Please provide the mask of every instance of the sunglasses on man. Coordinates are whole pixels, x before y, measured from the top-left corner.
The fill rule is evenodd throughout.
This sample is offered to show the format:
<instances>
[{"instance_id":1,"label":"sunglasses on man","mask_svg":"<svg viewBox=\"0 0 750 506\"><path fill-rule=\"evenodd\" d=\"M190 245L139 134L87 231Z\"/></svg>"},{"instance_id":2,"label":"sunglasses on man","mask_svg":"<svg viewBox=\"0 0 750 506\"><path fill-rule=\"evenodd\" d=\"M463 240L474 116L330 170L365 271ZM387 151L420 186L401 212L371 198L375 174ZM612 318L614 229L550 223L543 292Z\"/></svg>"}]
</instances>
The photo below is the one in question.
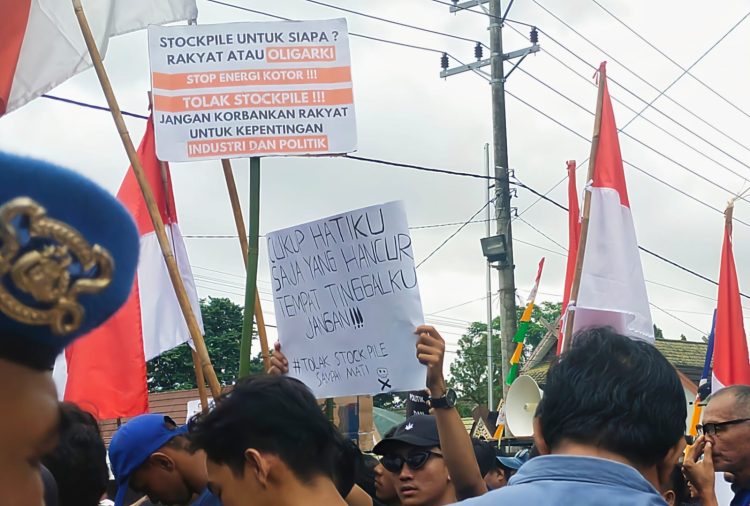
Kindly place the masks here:
<instances>
[{"instance_id":1,"label":"sunglasses on man","mask_svg":"<svg viewBox=\"0 0 750 506\"><path fill-rule=\"evenodd\" d=\"M397 454L384 455L380 461L384 468L390 472L395 473L400 473L405 463L411 470L417 470L423 467L427 462L431 456L442 457L442 454L427 450L424 451L412 452L405 457L401 455Z\"/></svg>"}]
</instances>

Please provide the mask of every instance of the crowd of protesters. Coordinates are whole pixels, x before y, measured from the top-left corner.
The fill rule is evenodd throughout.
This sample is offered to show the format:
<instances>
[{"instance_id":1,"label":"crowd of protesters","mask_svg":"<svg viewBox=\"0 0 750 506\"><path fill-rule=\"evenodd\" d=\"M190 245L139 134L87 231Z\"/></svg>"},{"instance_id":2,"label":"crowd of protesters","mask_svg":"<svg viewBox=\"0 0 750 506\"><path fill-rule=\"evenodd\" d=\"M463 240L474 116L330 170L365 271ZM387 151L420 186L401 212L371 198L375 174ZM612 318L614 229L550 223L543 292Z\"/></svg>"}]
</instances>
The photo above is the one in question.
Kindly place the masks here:
<instances>
[{"instance_id":1,"label":"crowd of protesters","mask_svg":"<svg viewBox=\"0 0 750 506\"><path fill-rule=\"evenodd\" d=\"M137 265L138 233L129 215L111 195L71 172L44 163L0 154L0 406L0 506L192 505L197 506L440 506L458 503L468 506L591 505L716 505L717 472L733 485L733 506L750 505L750 386L736 385L716 391L708 399L698 437L686 451L686 404L678 373L653 345L620 335L606 327L586 329L575 336L571 348L556 359L547 372L544 393L534 416L533 447L513 455L500 454L496 441L472 440L464 427L443 374L445 343L437 330L427 325L415 328L415 355L426 371L425 385L430 395L430 414L413 415L386 433L370 455L364 455L332 425L308 387L288 375L288 361L277 344L268 373L241 379L208 410L181 426L162 414L146 414L128 421L115 433L107 451L95 418L75 405L60 403L49 371L57 355L72 341L97 327L123 305L129 295Z\"/></svg>"}]
</instances>

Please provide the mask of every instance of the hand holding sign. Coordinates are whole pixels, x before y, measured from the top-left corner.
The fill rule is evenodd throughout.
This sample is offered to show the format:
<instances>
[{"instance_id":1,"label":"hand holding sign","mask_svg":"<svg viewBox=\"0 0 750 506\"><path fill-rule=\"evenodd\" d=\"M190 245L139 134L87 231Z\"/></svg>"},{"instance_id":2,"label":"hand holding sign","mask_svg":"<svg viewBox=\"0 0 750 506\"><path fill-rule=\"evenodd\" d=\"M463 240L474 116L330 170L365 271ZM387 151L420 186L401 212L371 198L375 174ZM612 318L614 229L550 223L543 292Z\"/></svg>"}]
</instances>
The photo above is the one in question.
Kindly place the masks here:
<instances>
[{"instance_id":1,"label":"hand holding sign","mask_svg":"<svg viewBox=\"0 0 750 506\"><path fill-rule=\"evenodd\" d=\"M436 398L442 397L446 391L446 385L443 373L443 366L445 351L445 343L443 338L434 327L426 325L419 326L415 333L419 336L417 342L417 357L419 362L427 366L426 385L430 393L431 397Z\"/></svg>"},{"instance_id":2,"label":"hand holding sign","mask_svg":"<svg viewBox=\"0 0 750 506\"><path fill-rule=\"evenodd\" d=\"M274 350L271 356L270 361L271 365L267 372L269 374L274 375L278 375L287 374L289 371L288 361L285 356L281 351L281 345L278 341L274 345Z\"/></svg>"}]
</instances>

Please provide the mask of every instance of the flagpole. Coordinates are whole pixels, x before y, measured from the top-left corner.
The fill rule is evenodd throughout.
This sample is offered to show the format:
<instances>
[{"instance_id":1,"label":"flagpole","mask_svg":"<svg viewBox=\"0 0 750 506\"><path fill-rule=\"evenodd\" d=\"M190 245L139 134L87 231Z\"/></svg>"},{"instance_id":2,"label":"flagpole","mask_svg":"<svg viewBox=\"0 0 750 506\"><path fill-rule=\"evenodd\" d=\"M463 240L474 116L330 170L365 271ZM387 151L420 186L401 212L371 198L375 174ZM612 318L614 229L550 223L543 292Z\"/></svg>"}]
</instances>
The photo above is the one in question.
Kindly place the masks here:
<instances>
[{"instance_id":1,"label":"flagpole","mask_svg":"<svg viewBox=\"0 0 750 506\"><path fill-rule=\"evenodd\" d=\"M72 0L73 5L76 16L100 83L110 109L124 147L129 159L147 206L166 265L181 309L192 338L196 347L202 368L208 379L214 399L218 399L221 393L221 388L211 363L205 343L192 308L167 237L165 227L156 204L154 197L129 134L93 36L80 0Z\"/></svg>"},{"instance_id":2,"label":"flagpole","mask_svg":"<svg viewBox=\"0 0 750 506\"><path fill-rule=\"evenodd\" d=\"M250 360L250 347L252 336L257 288L258 242L259 231L260 193L260 157L250 157L250 164L249 230L248 253L246 265L246 277L245 304L240 352L240 358L239 377L243 377L249 374Z\"/></svg>"},{"instance_id":3,"label":"flagpole","mask_svg":"<svg viewBox=\"0 0 750 506\"><path fill-rule=\"evenodd\" d=\"M571 345L575 313L575 306L577 302L586 247L589 223L591 203L591 191L587 188L592 182L596 168L595 162L599 144L604 88L606 81L606 67L603 62L599 69L598 78L599 78L595 120L588 167L588 171L584 196L584 203L581 221L581 230L576 260L575 270L569 298L569 306L566 316L565 329L563 340L562 352L567 351Z\"/></svg>"},{"instance_id":4,"label":"flagpole","mask_svg":"<svg viewBox=\"0 0 750 506\"><path fill-rule=\"evenodd\" d=\"M711 331L708 338L707 349L706 355L704 361L704 366L699 383L698 388L693 407L693 411L688 429L688 434L692 436L697 436L697 425L701 418L702 408L701 402L705 401L707 396L704 397L702 390L707 387L703 386L710 382L710 376L711 364L713 356L713 343L715 334L716 316L716 309L713 316Z\"/></svg>"},{"instance_id":5,"label":"flagpole","mask_svg":"<svg viewBox=\"0 0 750 506\"><path fill-rule=\"evenodd\" d=\"M247 234L235 180L233 174L230 160L226 159L222 159L221 161L232 208L239 239L244 264L247 269L248 263L248 243ZM262 356L264 364L264 369L267 371L270 367L270 360L268 340L260 298L256 285L255 303L254 305Z\"/></svg>"}]
</instances>

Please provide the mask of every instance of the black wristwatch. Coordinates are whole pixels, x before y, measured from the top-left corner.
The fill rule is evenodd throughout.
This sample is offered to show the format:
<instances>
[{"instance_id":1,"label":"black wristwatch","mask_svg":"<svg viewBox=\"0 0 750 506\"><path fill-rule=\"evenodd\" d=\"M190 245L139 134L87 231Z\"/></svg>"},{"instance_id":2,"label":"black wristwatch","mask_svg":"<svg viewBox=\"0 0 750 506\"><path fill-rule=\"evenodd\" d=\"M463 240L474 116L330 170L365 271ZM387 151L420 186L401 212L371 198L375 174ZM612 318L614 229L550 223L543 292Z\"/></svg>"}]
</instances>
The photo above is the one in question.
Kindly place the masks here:
<instances>
[{"instance_id":1,"label":"black wristwatch","mask_svg":"<svg viewBox=\"0 0 750 506\"><path fill-rule=\"evenodd\" d=\"M437 409L450 409L455 407L457 399L457 396L454 390L449 388L442 397L436 398L430 398L430 407Z\"/></svg>"}]
</instances>

